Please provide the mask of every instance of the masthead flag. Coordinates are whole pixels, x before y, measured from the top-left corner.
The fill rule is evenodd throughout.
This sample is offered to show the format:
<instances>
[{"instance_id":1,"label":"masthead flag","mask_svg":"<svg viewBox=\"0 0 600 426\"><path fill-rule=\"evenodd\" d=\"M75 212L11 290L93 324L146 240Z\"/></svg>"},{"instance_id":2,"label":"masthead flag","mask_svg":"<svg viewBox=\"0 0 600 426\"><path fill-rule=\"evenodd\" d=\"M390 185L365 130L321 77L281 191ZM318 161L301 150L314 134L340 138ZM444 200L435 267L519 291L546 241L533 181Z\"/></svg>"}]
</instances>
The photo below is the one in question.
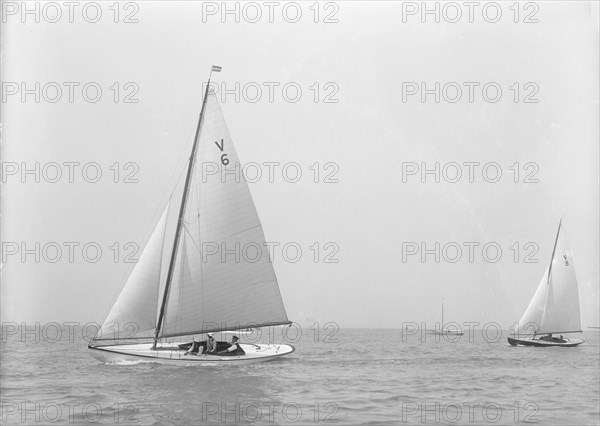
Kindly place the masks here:
<instances>
[{"instance_id":1,"label":"masthead flag","mask_svg":"<svg viewBox=\"0 0 600 426\"><path fill-rule=\"evenodd\" d=\"M212 67L212 71L215 72L221 72L222 68L221 66L213 65Z\"/></svg>"}]
</instances>

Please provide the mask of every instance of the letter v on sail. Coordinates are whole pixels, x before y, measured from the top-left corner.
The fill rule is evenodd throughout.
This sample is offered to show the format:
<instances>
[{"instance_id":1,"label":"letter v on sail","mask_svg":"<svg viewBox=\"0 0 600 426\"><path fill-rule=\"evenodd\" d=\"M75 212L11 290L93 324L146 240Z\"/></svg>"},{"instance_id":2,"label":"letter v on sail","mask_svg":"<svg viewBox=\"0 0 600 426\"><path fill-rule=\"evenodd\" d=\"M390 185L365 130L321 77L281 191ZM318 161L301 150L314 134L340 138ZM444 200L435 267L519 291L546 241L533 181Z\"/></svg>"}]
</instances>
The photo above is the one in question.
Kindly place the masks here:
<instances>
[{"instance_id":1,"label":"letter v on sail","mask_svg":"<svg viewBox=\"0 0 600 426\"><path fill-rule=\"evenodd\" d=\"M289 324L273 266L267 255L249 261L231 256L207 256L203 249L207 243L224 247L252 244L265 245L265 239L262 227L245 179L205 179L202 166L208 164L225 172L228 165L237 165L239 161L216 96L211 89L209 78L188 163L185 182L179 203L177 217L169 218L169 203L164 209L134 268L129 276L97 335L89 344L93 356L104 362L137 361L207 365L249 363L271 360L293 352L293 346L276 344L210 343L212 333ZM174 236L170 242L166 237L166 230L171 219L176 221ZM190 337L205 334L211 337L189 343ZM162 263L169 263L166 274L161 273ZM213 66L211 72L221 72L221 67Z\"/></svg>"}]
</instances>

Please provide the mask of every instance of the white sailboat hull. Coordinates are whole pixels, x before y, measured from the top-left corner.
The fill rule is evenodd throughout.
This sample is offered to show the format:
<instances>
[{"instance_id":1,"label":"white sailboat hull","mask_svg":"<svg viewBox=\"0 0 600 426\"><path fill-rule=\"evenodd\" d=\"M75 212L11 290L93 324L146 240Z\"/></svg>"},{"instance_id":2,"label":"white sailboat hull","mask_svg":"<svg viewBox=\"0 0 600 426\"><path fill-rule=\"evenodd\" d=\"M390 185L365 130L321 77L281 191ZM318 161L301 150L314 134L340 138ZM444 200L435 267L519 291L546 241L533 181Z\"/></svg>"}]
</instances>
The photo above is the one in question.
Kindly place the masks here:
<instances>
[{"instance_id":1,"label":"white sailboat hull","mask_svg":"<svg viewBox=\"0 0 600 426\"><path fill-rule=\"evenodd\" d=\"M197 355L193 354L185 355L185 350L179 349L177 343L159 345L157 349L152 350L152 343L121 345L94 347L89 345L90 354L95 358L107 364L136 363L155 363L177 365L215 366L224 365L239 365L270 361L292 353L296 350L292 345L266 344L239 344L246 353L242 355L228 356L206 354Z\"/></svg>"}]
</instances>

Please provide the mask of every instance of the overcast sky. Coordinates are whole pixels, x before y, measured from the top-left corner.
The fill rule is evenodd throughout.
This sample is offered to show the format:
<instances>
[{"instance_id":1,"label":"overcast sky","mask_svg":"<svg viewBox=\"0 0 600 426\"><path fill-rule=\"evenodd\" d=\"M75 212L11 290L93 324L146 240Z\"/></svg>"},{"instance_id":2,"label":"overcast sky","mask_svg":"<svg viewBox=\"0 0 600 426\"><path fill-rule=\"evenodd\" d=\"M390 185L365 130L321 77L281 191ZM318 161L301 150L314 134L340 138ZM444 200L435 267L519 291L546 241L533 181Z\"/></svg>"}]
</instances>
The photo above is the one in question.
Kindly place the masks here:
<instances>
[{"instance_id":1,"label":"overcast sky","mask_svg":"<svg viewBox=\"0 0 600 426\"><path fill-rule=\"evenodd\" d=\"M213 79L219 89L229 90L220 103L242 163L261 164L262 177L249 186L268 241L276 243L274 266L289 319L303 324L333 322L346 327L401 327L403 322L439 321L441 300L445 299L445 321L496 322L507 328L521 317L550 259L560 217L575 259L583 327L599 325L598 96L598 8L595 2L521 3L517 10L502 2L499 20L493 7L470 10L439 4L440 22L418 10L422 2L357 2L280 4L271 10L262 2L239 5L239 23L234 14L221 15L221 2L131 2L117 10L102 2L99 19L93 6L74 8L71 23L68 8L47 8L23 16L20 2L3 3L2 40L3 97L2 102L2 237L5 261L2 271L2 321L101 322L133 264L124 262L131 241L142 247L182 172L191 147L206 80L212 63L224 67ZM95 263L84 258L83 245L101 246L103 256ZM407 250L434 249L438 241L440 261ZM303 251L296 263L292 249L285 260L281 247L289 243ZM31 254L21 258L22 247L34 250L38 241L40 262ZM420 175L423 165L432 171L439 162L439 184L434 173ZM21 174L23 166L33 170L39 162L40 176ZM55 246L62 246L62 258L52 264ZM49 163L59 164L63 177L53 184L57 169ZM72 262L68 261L68 243L75 243ZM91 184L97 167L103 172L98 182ZM74 162L73 184L69 182L69 162ZM267 163L276 162L271 183ZM462 247L462 256L456 260L456 247ZM421 89L432 91L423 100ZM496 246L503 254L494 260ZM294 183L297 168L303 175ZM470 262L468 246L475 248Z\"/></svg>"}]
</instances>

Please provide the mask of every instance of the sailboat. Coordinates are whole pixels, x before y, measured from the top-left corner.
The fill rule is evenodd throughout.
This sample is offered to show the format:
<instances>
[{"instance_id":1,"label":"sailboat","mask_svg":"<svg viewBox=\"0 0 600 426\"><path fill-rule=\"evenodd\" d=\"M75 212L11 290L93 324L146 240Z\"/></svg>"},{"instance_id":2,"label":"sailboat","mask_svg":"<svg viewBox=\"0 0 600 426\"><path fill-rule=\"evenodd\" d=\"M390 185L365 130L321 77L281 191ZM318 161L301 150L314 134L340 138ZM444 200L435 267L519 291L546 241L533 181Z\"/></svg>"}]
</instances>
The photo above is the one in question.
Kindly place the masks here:
<instances>
[{"instance_id":1,"label":"sailboat","mask_svg":"<svg viewBox=\"0 0 600 426\"><path fill-rule=\"evenodd\" d=\"M95 358L108 363L127 361L204 365L245 364L272 360L291 353L295 350L293 346L282 344L256 344L216 342L216 350L206 353L207 342L195 337L211 333L230 333L238 330L241 337L250 330L266 327L291 324L287 317L274 269L266 251L258 258L247 259L234 255L209 255L207 247L225 252L239 246L265 247L263 230L244 176L232 174L232 169L239 161L216 96L210 85L211 73L221 71L221 67L213 66L208 80L190 156L186 163L187 172L183 190L174 189L143 250L97 334L88 347ZM174 200L179 201L178 215L170 221L169 215L170 203ZM205 165L221 172L207 178ZM169 222L173 237L167 239ZM169 266L166 274L162 274L163 264ZM198 351L189 351L193 344Z\"/></svg>"},{"instance_id":2,"label":"sailboat","mask_svg":"<svg viewBox=\"0 0 600 426\"><path fill-rule=\"evenodd\" d=\"M508 342L514 346L520 345L531 346L558 346L569 347L576 346L584 342L584 340L564 338L561 334L574 333L581 333L580 313L578 289L572 253L569 249L565 236L561 233L562 227L562 218L558 227L553 251L551 259L533 297L521 319L517 324L513 336L508 338ZM557 334L561 337L552 337Z\"/></svg>"},{"instance_id":3,"label":"sailboat","mask_svg":"<svg viewBox=\"0 0 600 426\"><path fill-rule=\"evenodd\" d=\"M442 314L441 321L441 328L439 331L436 327L433 331L432 329L432 334L441 335L461 336L464 334L460 328L456 327L444 327L444 301L442 298L441 316Z\"/></svg>"}]
</instances>

